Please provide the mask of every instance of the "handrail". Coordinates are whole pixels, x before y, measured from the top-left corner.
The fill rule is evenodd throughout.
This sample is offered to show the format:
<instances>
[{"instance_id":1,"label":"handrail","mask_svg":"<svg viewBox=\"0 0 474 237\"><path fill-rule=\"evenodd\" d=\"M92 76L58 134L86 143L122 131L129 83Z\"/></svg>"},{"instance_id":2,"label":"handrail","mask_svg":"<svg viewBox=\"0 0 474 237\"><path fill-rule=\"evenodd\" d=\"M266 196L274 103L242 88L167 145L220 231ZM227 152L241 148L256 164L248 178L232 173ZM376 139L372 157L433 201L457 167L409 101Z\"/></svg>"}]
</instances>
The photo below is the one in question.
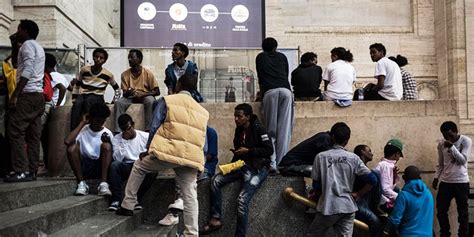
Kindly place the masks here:
<instances>
[{"instance_id":1,"label":"handrail","mask_svg":"<svg viewBox=\"0 0 474 237\"><path fill-rule=\"evenodd\" d=\"M282 196L285 201L293 200L298 202L306 206L311 208L316 209L317 205L316 203L302 196L295 192L293 188L289 187L286 187L282 192ZM359 220L355 219L354 222L354 226L359 229L366 231L369 231L369 226L365 223ZM388 233L384 232L384 236L388 236Z\"/></svg>"}]
</instances>

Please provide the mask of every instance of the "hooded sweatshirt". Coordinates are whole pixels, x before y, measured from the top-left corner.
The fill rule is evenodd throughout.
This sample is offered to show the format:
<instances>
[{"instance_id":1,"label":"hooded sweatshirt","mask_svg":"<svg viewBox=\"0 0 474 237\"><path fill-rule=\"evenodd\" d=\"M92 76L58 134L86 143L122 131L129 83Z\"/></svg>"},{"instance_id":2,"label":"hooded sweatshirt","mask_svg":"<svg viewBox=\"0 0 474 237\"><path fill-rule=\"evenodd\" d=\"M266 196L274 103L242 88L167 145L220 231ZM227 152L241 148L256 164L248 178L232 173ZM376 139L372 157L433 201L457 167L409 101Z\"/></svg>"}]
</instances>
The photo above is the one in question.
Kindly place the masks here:
<instances>
[{"instance_id":1,"label":"hooded sweatshirt","mask_svg":"<svg viewBox=\"0 0 474 237\"><path fill-rule=\"evenodd\" d=\"M406 183L396 200L394 209L389 218L388 226L392 230L399 230L399 237L415 236L420 237L427 236L431 237L433 233L434 200L431 193L421 179L414 180L411 180Z\"/></svg>"}]
</instances>

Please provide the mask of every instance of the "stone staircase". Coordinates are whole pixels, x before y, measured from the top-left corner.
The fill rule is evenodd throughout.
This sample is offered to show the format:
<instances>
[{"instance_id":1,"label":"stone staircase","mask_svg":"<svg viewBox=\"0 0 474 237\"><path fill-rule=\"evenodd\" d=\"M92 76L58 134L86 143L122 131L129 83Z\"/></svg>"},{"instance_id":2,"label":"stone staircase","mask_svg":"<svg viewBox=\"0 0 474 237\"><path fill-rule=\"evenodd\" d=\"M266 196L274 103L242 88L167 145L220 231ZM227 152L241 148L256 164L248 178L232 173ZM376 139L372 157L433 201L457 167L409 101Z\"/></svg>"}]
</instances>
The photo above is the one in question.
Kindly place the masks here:
<instances>
[{"instance_id":1,"label":"stone staircase","mask_svg":"<svg viewBox=\"0 0 474 237\"><path fill-rule=\"evenodd\" d=\"M108 204L106 198L96 195L96 182L89 183L91 194L86 196L72 196L76 186L75 180L38 178L38 181L21 183L5 183L0 180L0 236L125 236L152 236L167 237L176 236L177 226L164 228L154 225L146 225L142 223L143 211L135 211L135 215L131 217L125 216L118 216L113 212L106 211Z\"/></svg>"}]
</instances>

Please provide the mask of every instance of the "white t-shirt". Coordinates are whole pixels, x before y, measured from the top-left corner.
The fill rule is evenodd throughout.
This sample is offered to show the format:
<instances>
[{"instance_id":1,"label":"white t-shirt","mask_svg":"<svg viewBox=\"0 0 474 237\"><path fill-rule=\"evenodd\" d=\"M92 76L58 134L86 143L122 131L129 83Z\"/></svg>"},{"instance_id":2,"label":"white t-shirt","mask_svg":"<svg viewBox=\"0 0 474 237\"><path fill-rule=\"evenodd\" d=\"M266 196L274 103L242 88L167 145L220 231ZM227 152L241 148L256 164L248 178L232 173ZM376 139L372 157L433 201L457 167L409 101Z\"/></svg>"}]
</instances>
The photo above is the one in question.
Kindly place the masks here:
<instances>
[{"instance_id":1,"label":"white t-shirt","mask_svg":"<svg viewBox=\"0 0 474 237\"><path fill-rule=\"evenodd\" d=\"M354 67L350 63L343 60L336 60L328 65L324 71L322 77L322 79L329 82L325 95L332 100L338 99L347 100L353 100L353 90L352 86L356 78L356 73Z\"/></svg>"},{"instance_id":2,"label":"white t-shirt","mask_svg":"<svg viewBox=\"0 0 474 237\"><path fill-rule=\"evenodd\" d=\"M76 143L79 142L80 144L80 150L81 156L96 160L100 157L100 148L102 143L101 138L101 137L104 132L109 134L109 137L112 138L113 136L112 132L108 129L104 127L103 128L103 129L97 132L92 131L89 126L89 124L86 124L79 133L76 139Z\"/></svg>"},{"instance_id":3,"label":"white t-shirt","mask_svg":"<svg viewBox=\"0 0 474 237\"><path fill-rule=\"evenodd\" d=\"M123 139L122 133L117 134L112 140L113 150L113 159L117 161L128 163L132 163L139 158L139 154L146 151L146 145L150 134L142 131L136 130L136 137L129 140Z\"/></svg>"},{"instance_id":4,"label":"white t-shirt","mask_svg":"<svg viewBox=\"0 0 474 237\"><path fill-rule=\"evenodd\" d=\"M53 97L52 99L53 105L56 105L59 97L59 89L55 88L54 87L59 84L62 84L66 89L69 85L69 83L67 79L61 74L57 72L51 72L50 74L53 80L52 81L53 93ZM60 105L61 106L63 106L65 104L66 100L66 96L65 95Z\"/></svg>"},{"instance_id":5,"label":"white t-shirt","mask_svg":"<svg viewBox=\"0 0 474 237\"><path fill-rule=\"evenodd\" d=\"M384 83L384 87L378 92L381 96L389 100L401 100L403 93L403 89L401 72L399 66L393 61L383 56L376 64L375 73L375 77L380 75L384 75L385 77Z\"/></svg>"}]
</instances>

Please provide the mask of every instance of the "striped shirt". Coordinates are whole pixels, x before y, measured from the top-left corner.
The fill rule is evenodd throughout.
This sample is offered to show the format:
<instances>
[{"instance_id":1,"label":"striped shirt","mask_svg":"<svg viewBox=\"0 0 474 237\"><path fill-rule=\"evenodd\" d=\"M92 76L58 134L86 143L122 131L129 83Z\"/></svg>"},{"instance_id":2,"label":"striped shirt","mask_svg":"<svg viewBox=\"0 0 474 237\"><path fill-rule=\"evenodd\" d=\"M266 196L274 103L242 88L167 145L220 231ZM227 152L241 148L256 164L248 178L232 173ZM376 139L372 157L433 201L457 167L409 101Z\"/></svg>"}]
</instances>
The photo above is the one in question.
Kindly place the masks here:
<instances>
[{"instance_id":1,"label":"striped shirt","mask_svg":"<svg viewBox=\"0 0 474 237\"><path fill-rule=\"evenodd\" d=\"M104 95L107 85L109 84L115 89L119 88L111 72L104 68L97 74L92 73L91 66L85 66L81 68L76 86L79 90L79 94L89 94Z\"/></svg>"}]
</instances>

